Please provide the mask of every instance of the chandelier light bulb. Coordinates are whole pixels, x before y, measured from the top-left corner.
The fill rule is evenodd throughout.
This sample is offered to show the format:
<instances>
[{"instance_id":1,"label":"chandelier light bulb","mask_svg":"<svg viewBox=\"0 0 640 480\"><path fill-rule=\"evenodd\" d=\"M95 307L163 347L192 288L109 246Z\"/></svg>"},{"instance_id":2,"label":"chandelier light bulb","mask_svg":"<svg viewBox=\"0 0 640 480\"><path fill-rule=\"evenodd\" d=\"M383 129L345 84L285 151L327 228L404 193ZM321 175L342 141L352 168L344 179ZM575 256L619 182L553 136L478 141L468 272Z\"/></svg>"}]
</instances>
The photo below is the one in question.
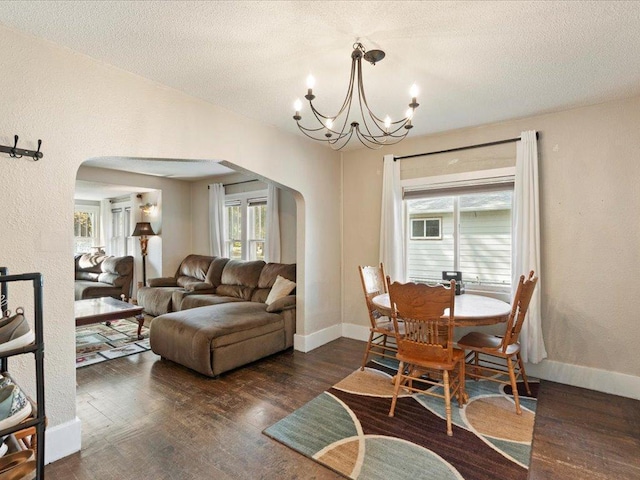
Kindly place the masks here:
<instances>
[{"instance_id":1,"label":"chandelier light bulb","mask_svg":"<svg viewBox=\"0 0 640 480\"><path fill-rule=\"evenodd\" d=\"M296 100L294 103L294 109L297 113L298 112L302 109L302 103L300 99L296 99Z\"/></svg>"},{"instance_id":2,"label":"chandelier light bulb","mask_svg":"<svg viewBox=\"0 0 640 480\"><path fill-rule=\"evenodd\" d=\"M329 118L329 119L326 120L326 125L327 129L331 130L333 126L333 120Z\"/></svg>"},{"instance_id":3,"label":"chandelier light bulb","mask_svg":"<svg viewBox=\"0 0 640 480\"><path fill-rule=\"evenodd\" d=\"M412 119L414 114L414 110L411 108L409 108L406 112L406 117L410 120Z\"/></svg>"},{"instance_id":4,"label":"chandelier light bulb","mask_svg":"<svg viewBox=\"0 0 640 480\"><path fill-rule=\"evenodd\" d=\"M411 86L410 91L410 95L412 98L416 98L417 97L419 93L419 89L417 85L415 83Z\"/></svg>"},{"instance_id":5,"label":"chandelier light bulb","mask_svg":"<svg viewBox=\"0 0 640 480\"><path fill-rule=\"evenodd\" d=\"M389 116L387 115L385 118L384 122L385 128L388 131L391 125L391 120Z\"/></svg>"},{"instance_id":6,"label":"chandelier light bulb","mask_svg":"<svg viewBox=\"0 0 640 480\"><path fill-rule=\"evenodd\" d=\"M306 84L308 89L313 89L315 85L315 79L311 74L307 77L306 82Z\"/></svg>"}]
</instances>

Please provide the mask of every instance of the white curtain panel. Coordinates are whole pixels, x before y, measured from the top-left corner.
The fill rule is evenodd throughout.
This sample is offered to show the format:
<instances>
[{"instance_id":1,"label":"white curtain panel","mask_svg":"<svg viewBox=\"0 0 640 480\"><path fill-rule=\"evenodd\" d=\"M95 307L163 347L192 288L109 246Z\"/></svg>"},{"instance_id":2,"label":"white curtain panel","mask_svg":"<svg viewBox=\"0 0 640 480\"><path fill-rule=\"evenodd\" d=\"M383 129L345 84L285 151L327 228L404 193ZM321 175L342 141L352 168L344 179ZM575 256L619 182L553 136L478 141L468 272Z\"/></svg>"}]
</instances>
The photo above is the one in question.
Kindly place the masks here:
<instances>
[{"instance_id":1,"label":"white curtain panel","mask_svg":"<svg viewBox=\"0 0 640 480\"><path fill-rule=\"evenodd\" d=\"M404 238L403 212L402 189L400 181L400 162L394 160L393 155L384 155L383 182L381 212L380 249L380 260L383 264L386 273L393 281L406 282L406 270L404 250L405 243Z\"/></svg>"},{"instance_id":2,"label":"white curtain panel","mask_svg":"<svg viewBox=\"0 0 640 480\"><path fill-rule=\"evenodd\" d=\"M272 184L268 184L267 206L266 217L265 261L279 263L281 259L280 222L279 221L279 189Z\"/></svg>"},{"instance_id":3,"label":"white curtain panel","mask_svg":"<svg viewBox=\"0 0 640 480\"><path fill-rule=\"evenodd\" d=\"M225 224L224 219L225 197L225 190L222 184L218 183L209 185L209 210L210 250L212 256L225 256Z\"/></svg>"},{"instance_id":4,"label":"white curtain panel","mask_svg":"<svg viewBox=\"0 0 640 480\"><path fill-rule=\"evenodd\" d=\"M522 359L526 362L537 363L547 357L542 333L541 320L541 287L542 276L540 270L540 226L539 203L538 166L538 153L536 135L536 131L527 131L521 133L521 141L517 142L516 172L515 181L513 206L512 289L512 297L515 293L519 278L523 273L526 277L530 270L534 270L539 279L528 310L528 314L523 326L520 338Z\"/></svg>"},{"instance_id":5,"label":"white curtain panel","mask_svg":"<svg viewBox=\"0 0 640 480\"><path fill-rule=\"evenodd\" d=\"M100 232L99 245L104 247L105 253L109 255L113 255L111 244L112 231L111 208L111 201L108 199L104 199L100 201ZM125 232L125 236L129 236L131 232Z\"/></svg>"}]
</instances>

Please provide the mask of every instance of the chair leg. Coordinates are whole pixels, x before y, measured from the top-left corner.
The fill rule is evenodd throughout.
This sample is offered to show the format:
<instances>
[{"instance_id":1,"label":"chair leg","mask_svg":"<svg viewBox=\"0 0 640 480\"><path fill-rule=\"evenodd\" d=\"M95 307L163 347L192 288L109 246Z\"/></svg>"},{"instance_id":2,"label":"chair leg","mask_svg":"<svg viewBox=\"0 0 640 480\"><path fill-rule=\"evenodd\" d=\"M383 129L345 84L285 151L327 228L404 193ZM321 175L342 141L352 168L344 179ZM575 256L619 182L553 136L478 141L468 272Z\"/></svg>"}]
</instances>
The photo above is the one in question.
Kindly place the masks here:
<instances>
[{"instance_id":1,"label":"chair leg","mask_svg":"<svg viewBox=\"0 0 640 480\"><path fill-rule=\"evenodd\" d=\"M370 331L370 333L367 345L364 356L362 365L360 370L363 371L367 362L372 343L372 341L374 333L373 331Z\"/></svg>"},{"instance_id":2,"label":"chair leg","mask_svg":"<svg viewBox=\"0 0 640 480\"><path fill-rule=\"evenodd\" d=\"M393 396L391 406L389 413L389 417L393 417L397 399L399 392L400 386L402 379L404 368L404 362L400 361L398 372L396 375L396 378Z\"/></svg>"},{"instance_id":3,"label":"chair leg","mask_svg":"<svg viewBox=\"0 0 640 480\"><path fill-rule=\"evenodd\" d=\"M520 353L518 353L517 356L518 364L520 369L520 373L522 377L527 393L530 397L532 395L531 392L526 374L523 361L522 360Z\"/></svg>"},{"instance_id":4,"label":"chair leg","mask_svg":"<svg viewBox=\"0 0 640 480\"><path fill-rule=\"evenodd\" d=\"M477 368L479 364L479 354L476 350L476 352L474 352L474 363L476 368L475 368L473 372L475 375L479 375L479 369ZM478 381L478 377L476 376L473 377L475 381Z\"/></svg>"},{"instance_id":5,"label":"chair leg","mask_svg":"<svg viewBox=\"0 0 640 480\"><path fill-rule=\"evenodd\" d=\"M450 387L449 382L449 374L447 370L444 370L443 373L444 389L445 403L445 407L447 422L447 433L448 437L453 435L452 431L451 418L452 413L451 410Z\"/></svg>"},{"instance_id":6,"label":"chair leg","mask_svg":"<svg viewBox=\"0 0 640 480\"><path fill-rule=\"evenodd\" d=\"M520 406L519 397L517 389L517 384L515 375L514 370L514 366L511 357L506 358L512 389L512 391L515 403L516 409L516 413L520 416L522 412Z\"/></svg>"},{"instance_id":7,"label":"chair leg","mask_svg":"<svg viewBox=\"0 0 640 480\"><path fill-rule=\"evenodd\" d=\"M459 392L458 403L460 408L467 402L465 386L465 363L464 358L460 361L459 382Z\"/></svg>"}]
</instances>

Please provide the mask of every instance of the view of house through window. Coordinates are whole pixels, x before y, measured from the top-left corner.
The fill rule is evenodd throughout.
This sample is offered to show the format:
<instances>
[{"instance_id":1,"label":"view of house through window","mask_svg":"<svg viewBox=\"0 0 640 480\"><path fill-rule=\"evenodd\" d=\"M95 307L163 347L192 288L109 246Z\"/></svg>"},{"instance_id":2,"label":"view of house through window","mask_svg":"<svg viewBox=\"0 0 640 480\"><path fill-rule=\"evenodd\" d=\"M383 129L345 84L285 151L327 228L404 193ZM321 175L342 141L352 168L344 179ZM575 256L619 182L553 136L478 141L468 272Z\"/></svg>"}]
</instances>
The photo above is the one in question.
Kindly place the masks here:
<instances>
[{"instance_id":1,"label":"view of house through window","mask_svg":"<svg viewBox=\"0 0 640 480\"><path fill-rule=\"evenodd\" d=\"M229 258L248 260L264 260L264 250L266 234L266 209L267 203L266 192L247 192L247 193L227 195L225 203L226 227L226 253Z\"/></svg>"},{"instance_id":2,"label":"view of house through window","mask_svg":"<svg viewBox=\"0 0 640 480\"><path fill-rule=\"evenodd\" d=\"M454 270L462 272L463 282L469 286L511 287L511 214L513 190L504 190L465 194L434 196L427 195L423 198L409 198L405 200L409 231L407 237L407 269L409 281L422 282L434 282L442 279L442 272Z\"/></svg>"}]
</instances>

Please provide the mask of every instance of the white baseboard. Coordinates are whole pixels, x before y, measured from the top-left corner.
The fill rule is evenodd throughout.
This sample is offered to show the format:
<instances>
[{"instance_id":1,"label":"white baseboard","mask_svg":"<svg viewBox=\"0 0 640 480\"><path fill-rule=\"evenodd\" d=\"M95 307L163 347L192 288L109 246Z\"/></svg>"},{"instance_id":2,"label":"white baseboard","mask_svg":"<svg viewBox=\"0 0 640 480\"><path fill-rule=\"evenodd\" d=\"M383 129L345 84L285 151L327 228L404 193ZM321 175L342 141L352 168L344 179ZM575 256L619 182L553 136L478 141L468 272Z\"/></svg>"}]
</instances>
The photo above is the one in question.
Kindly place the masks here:
<instances>
[{"instance_id":1,"label":"white baseboard","mask_svg":"<svg viewBox=\"0 0 640 480\"><path fill-rule=\"evenodd\" d=\"M589 367L564 363L551 360L544 360L538 364L526 364L525 368L528 375L547 380L606 393L640 400L640 377ZM369 333L368 327L359 325L344 323L342 327L342 336L356 340L367 341Z\"/></svg>"},{"instance_id":2,"label":"white baseboard","mask_svg":"<svg viewBox=\"0 0 640 480\"><path fill-rule=\"evenodd\" d=\"M81 450L81 421L77 416L74 420L52 427L46 428L45 439L45 464L51 463Z\"/></svg>"},{"instance_id":3,"label":"white baseboard","mask_svg":"<svg viewBox=\"0 0 640 480\"><path fill-rule=\"evenodd\" d=\"M589 367L564 363L551 360L544 360L538 364L525 364L525 368L528 375L556 382L611 394L640 400L640 377Z\"/></svg>"},{"instance_id":4,"label":"white baseboard","mask_svg":"<svg viewBox=\"0 0 640 480\"><path fill-rule=\"evenodd\" d=\"M305 353L336 339L342 336L342 324L337 324L307 335L294 334L294 349Z\"/></svg>"}]
</instances>

